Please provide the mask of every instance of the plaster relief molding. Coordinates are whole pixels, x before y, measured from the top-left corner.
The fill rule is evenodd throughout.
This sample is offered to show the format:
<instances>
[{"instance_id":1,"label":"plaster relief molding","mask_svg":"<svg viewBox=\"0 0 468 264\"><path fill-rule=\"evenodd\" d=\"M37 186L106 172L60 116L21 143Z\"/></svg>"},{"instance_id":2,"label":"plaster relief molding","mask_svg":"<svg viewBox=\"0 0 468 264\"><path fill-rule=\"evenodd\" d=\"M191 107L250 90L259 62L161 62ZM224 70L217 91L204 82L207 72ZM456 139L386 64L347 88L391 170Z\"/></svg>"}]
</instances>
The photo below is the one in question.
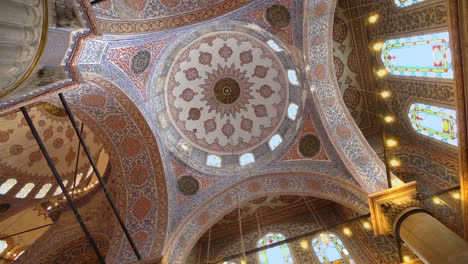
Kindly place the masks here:
<instances>
[{"instance_id":1,"label":"plaster relief molding","mask_svg":"<svg viewBox=\"0 0 468 264\"><path fill-rule=\"evenodd\" d=\"M374 233L376 236L389 234L393 232L392 225L399 213L408 208L412 207L416 207L419 203L416 199L417 192L416 187L416 182L413 181L381 192L369 195L369 205Z\"/></svg>"}]
</instances>

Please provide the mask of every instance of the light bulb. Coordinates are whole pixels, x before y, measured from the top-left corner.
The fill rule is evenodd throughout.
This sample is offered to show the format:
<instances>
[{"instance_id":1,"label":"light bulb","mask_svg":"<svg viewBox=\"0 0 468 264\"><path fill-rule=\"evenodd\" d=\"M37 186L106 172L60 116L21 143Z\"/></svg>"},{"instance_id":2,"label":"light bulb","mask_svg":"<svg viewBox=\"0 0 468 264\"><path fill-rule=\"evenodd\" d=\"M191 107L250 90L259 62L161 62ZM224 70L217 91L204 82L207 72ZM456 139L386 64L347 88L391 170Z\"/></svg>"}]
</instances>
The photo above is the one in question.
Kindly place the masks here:
<instances>
[{"instance_id":1,"label":"light bulb","mask_svg":"<svg viewBox=\"0 0 468 264\"><path fill-rule=\"evenodd\" d=\"M382 49L383 45L381 42L377 42L379 43L375 43L373 46L373 50L376 51L380 51Z\"/></svg>"},{"instance_id":2,"label":"light bulb","mask_svg":"<svg viewBox=\"0 0 468 264\"><path fill-rule=\"evenodd\" d=\"M453 198L458 200L459 199L461 198L460 193L456 192L452 194L452 196Z\"/></svg>"},{"instance_id":3,"label":"light bulb","mask_svg":"<svg viewBox=\"0 0 468 264\"><path fill-rule=\"evenodd\" d=\"M409 263L411 260L409 256L405 256L404 255L403 260L405 263Z\"/></svg>"},{"instance_id":4,"label":"light bulb","mask_svg":"<svg viewBox=\"0 0 468 264\"><path fill-rule=\"evenodd\" d=\"M386 142L387 146L390 147L394 147L398 145L398 142L396 140L392 139L388 139Z\"/></svg>"},{"instance_id":5,"label":"light bulb","mask_svg":"<svg viewBox=\"0 0 468 264\"><path fill-rule=\"evenodd\" d=\"M350 236L352 233L350 229L348 228L344 228L343 231L344 234L348 236Z\"/></svg>"},{"instance_id":6,"label":"light bulb","mask_svg":"<svg viewBox=\"0 0 468 264\"><path fill-rule=\"evenodd\" d=\"M388 115L384 117L384 121L387 123L391 123L395 121L395 118L392 116Z\"/></svg>"},{"instance_id":7,"label":"light bulb","mask_svg":"<svg viewBox=\"0 0 468 264\"><path fill-rule=\"evenodd\" d=\"M366 222L363 223L363 227L366 229L370 229L371 228L371 224L370 223L366 221Z\"/></svg>"},{"instance_id":8,"label":"light bulb","mask_svg":"<svg viewBox=\"0 0 468 264\"><path fill-rule=\"evenodd\" d=\"M370 16L369 15L368 21L370 24L374 24L378 21L379 17L379 16L378 14L374 14Z\"/></svg>"},{"instance_id":9,"label":"light bulb","mask_svg":"<svg viewBox=\"0 0 468 264\"><path fill-rule=\"evenodd\" d=\"M400 165L400 161L399 161L396 159L391 159L389 163L390 163L390 166L395 167L401 166Z\"/></svg>"},{"instance_id":10,"label":"light bulb","mask_svg":"<svg viewBox=\"0 0 468 264\"><path fill-rule=\"evenodd\" d=\"M376 72L377 76L381 78L387 75L387 73L388 73L386 69L381 69Z\"/></svg>"},{"instance_id":11,"label":"light bulb","mask_svg":"<svg viewBox=\"0 0 468 264\"><path fill-rule=\"evenodd\" d=\"M300 245L302 245L300 246L304 249L307 249L308 247L307 241L305 240L303 240Z\"/></svg>"},{"instance_id":12,"label":"light bulb","mask_svg":"<svg viewBox=\"0 0 468 264\"><path fill-rule=\"evenodd\" d=\"M441 200L437 197L433 198L433 200L434 204L438 204L437 205L441 204Z\"/></svg>"},{"instance_id":13,"label":"light bulb","mask_svg":"<svg viewBox=\"0 0 468 264\"><path fill-rule=\"evenodd\" d=\"M391 96L391 92L387 90L383 91L380 93L380 94L383 99L386 99L390 97Z\"/></svg>"}]
</instances>

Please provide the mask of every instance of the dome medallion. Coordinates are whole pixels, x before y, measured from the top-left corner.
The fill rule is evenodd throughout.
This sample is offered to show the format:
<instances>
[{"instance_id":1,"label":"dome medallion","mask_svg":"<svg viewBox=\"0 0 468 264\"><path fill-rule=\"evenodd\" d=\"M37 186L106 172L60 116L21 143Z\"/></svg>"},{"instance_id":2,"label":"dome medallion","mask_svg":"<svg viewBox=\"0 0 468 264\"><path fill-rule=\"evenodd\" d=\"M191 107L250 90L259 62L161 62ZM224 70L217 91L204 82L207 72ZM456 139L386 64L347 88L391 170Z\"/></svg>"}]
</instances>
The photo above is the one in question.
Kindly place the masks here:
<instances>
[{"instance_id":1,"label":"dome medallion","mask_svg":"<svg viewBox=\"0 0 468 264\"><path fill-rule=\"evenodd\" d=\"M221 159L230 155L232 161L244 154L253 152L262 145L267 146L268 140L277 133L287 115L290 98L291 85L288 79L288 71L276 52L262 40L242 32L232 31L214 31L200 36L174 50L172 62L165 75L163 71L165 87L164 91L165 111L160 117L159 123L164 127L169 127L171 134L167 139L169 145L178 145L177 151L195 152L197 156L189 160L199 159L201 163L210 155L215 155ZM219 168L226 166L226 161L210 166ZM172 131L178 135L176 140ZM202 152L206 157L200 158ZM302 104L299 98L297 104Z\"/></svg>"}]
</instances>

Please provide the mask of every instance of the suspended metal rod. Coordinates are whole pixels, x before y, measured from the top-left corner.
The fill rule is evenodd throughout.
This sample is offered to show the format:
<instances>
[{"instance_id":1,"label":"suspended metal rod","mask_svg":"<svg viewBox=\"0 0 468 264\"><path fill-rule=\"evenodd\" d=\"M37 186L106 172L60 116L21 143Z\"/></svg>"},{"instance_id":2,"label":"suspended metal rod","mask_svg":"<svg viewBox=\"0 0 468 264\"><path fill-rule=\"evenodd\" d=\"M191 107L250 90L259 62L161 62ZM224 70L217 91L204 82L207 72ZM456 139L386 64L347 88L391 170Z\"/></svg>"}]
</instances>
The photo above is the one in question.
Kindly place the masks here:
<instances>
[{"instance_id":1,"label":"suspended metal rod","mask_svg":"<svg viewBox=\"0 0 468 264\"><path fill-rule=\"evenodd\" d=\"M46 227L53 225L51 224L48 224L41 226L30 229L23 231L13 234L3 237L0 238L0 240L2 240L15 236L30 232Z\"/></svg>"},{"instance_id":2,"label":"suspended metal rod","mask_svg":"<svg viewBox=\"0 0 468 264\"><path fill-rule=\"evenodd\" d=\"M91 235L85 224L73 201L61 179L57 170L53 162L50 157L48 152L44 145L42 140L39 135L25 107L21 107L21 110L28 124L35 139L39 146L41 151L45 158L56 180L72 210L79 224L93 248L101 264L105 264L105 261L98 248L96 242Z\"/></svg>"},{"instance_id":3,"label":"suspended metal rod","mask_svg":"<svg viewBox=\"0 0 468 264\"><path fill-rule=\"evenodd\" d=\"M79 158L81 145L78 141L78 147L76 161L74 175L73 185L72 190L73 190L72 195L73 198L74 196L74 191L76 187L76 181L78 170L79 162ZM83 132L84 122L82 122L81 125L81 130L79 131Z\"/></svg>"},{"instance_id":4,"label":"suspended metal rod","mask_svg":"<svg viewBox=\"0 0 468 264\"><path fill-rule=\"evenodd\" d=\"M141 260L141 256L127 228L121 217L107 188L106 184L102 178L102 177L84 140L81 134L77 124L71 111L62 93L59 93L60 99L76 133L83 148L87 156L89 161L91 164L101 186L111 206L114 213L130 244L138 260Z\"/></svg>"}]
</instances>

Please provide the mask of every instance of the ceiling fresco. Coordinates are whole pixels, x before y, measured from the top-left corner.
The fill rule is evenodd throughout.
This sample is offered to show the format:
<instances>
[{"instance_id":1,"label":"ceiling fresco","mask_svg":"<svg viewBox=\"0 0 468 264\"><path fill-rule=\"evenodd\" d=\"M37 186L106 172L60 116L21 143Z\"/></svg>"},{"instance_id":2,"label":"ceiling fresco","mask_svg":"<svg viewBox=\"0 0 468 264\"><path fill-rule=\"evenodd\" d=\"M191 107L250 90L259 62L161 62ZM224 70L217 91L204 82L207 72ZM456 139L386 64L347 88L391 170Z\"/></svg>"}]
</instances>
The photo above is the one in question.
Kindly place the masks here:
<instances>
[{"instance_id":1,"label":"ceiling fresco","mask_svg":"<svg viewBox=\"0 0 468 264\"><path fill-rule=\"evenodd\" d=\"M253 31L247 25L230 23L225 25L214 25L198 29L197 34L178 39L168 52L168 59L172 64L165 63L159 72L161 77L152 81L159 86L149 92L149 98L155 97L155 103L152 107L158 116L158 126L166 146L182 160L198 170L221 171L232 173L254 166L258 167L272 159L263 154L267 151L272 151L270 144L272 137L277 134L282 138L278 148L284 148L295 134L298 127L295 122L300 122L303 102L302 84L297 81L299 74L293 62L287 55L286 49L273 37L262 31ZM246 154L252 155L251 164L245 166L241 164L241 157ZM212 165L209 158L215 155L220 159L219 163ZM288 111L291 106L297 110L292 114Z\"/></svg>"},{"instance_id":2,"label":"ceiling fresco","mask_svg":"<svg viewBox=\"0 0 468 264\"><path fill-rule=\"evenodd\" d=\"M204 36L190 45L179 53L176 57L168 78L168 86L166 90L167 106L171 120L186 140L207 151L215 153L238 153L242 151L247 151L262 143L274 133L285 115L288 98L288 83L286 79L286 71L280 62L271 50L249 36L235 33L223 32Z\"/></svg>"},{"instance_id":3,"label":"ceiling fresco","mask_svg":"<svg viewBox=\"0 0 468 264\"><path fill-rule=\"evenodd\" d=\"M340 83L360 88L357 73L333 65L331 40L333 35L334 2L320 1L307 2L290 0L266 1L235 0L177 1L105 1L93 6L80 0L88 13L90 25L96 34L80 40L73 54L73 69L80 82L64 93L67 99L80 113L80 117L92 131L87 136L96 152L104 147L109 153L111 175L116 181L117 204L144 258L166 256L169 263L182 263L191 246L214 224L234 209L239 202L253 200L245 217L252 217L252 212L271 212L302 203L289 195L312 196L340 203L360 213L367 213L367 194L385 188L385 177L382 165L365 141L347 110L350 100L341 101ZM58 130L61 119L41 108L31 112L51 147L66 150L56 164L70 170L66 143L73 144L73 140L67 137L68 126L61 125L62 136ZM114 241L106 246L109 261L122 262L134 260L134 256L122 234L116 231ZM10 117L23 139L29 140L20 117ZM347 46L340 61L344 65L353 52L348 38L342 45ZM350 96L356 108L367 107L365 101L355 94ZM334 76L341 72L354 80L337 83ZM21 151L22 160L30 160L33 150ZM7 155L18 153L20 148L10 144ZM1 127L0 140L12 134ZM368 125L365 116L358 114L360 124ZM86 255L86 249L79 248L76 253ZM211 156L219 157L219 162L211 163ZM50 120L41 125L44 115Z\"/></svg>"},{"instance_id":4,"label":"ceiling fresco","mask_svg":"<svg viewBox=\"0 0 468 264\"><path fill-rule=\"evenodd\" d=\"M22 114L18 111L0 117L1 128L0 133L0 178L2 183L8 179L16 179L16 184L6 193L4 200L14 205L8 212L10 214L38 201L46 201L56 196L58 185L27 124ZM85 179L91 176L90 165L82 148L78 155L79 141L63 109L48 103L40 103L29 109L29 114L34 121L37 129L62 179L70 183L74 181L75 177L79 177L77 186L81 187L86 183ZM97 160L104 147L100 138L85 124L83 130L83 136L94 159ZM30 192L20 202L16 197L25 184L34 184ZM45 184L50 185L48 191L43 195L38 194ZM77 118L78 126L83 122Z\"/></svg>"},{"instance_id":5,"label":"ceiling fresco","mask_svg":"<svg viewBox=\"0 0 468 264\"><path fill-rule=\"evenodd\" d=\"M363 32L365 32L365 25L359 20L349 20L349 9L347 1L339 1L335 11L333 30L333 58L335 73L343 100L354 120L361 130L366 136L379 131L378 126L375 122L375 118L372 118L371 113L375 112L376 104L376 98L370 90L375 90L373 82L373 78L371 66L368 62L370 60L367 50L360 49L359 47L368 46L367 37Z\"/></svg>"},{"instance_id":6,"label":"ceiling fresco","mask_svg":"<svg viewBox=\"0 0 468 264\"><path fill-rule=\"evenodd\" d=\"M107 0L93 7L97 20L97 24L100 31L107 33L137 33L166 30L189 25L201 22L221 16L249 4L253 0L204 0L200 1L180 0L139 0L135 1L131 0L119 1L111 0Z\"/></svg>"}]
</instances>

